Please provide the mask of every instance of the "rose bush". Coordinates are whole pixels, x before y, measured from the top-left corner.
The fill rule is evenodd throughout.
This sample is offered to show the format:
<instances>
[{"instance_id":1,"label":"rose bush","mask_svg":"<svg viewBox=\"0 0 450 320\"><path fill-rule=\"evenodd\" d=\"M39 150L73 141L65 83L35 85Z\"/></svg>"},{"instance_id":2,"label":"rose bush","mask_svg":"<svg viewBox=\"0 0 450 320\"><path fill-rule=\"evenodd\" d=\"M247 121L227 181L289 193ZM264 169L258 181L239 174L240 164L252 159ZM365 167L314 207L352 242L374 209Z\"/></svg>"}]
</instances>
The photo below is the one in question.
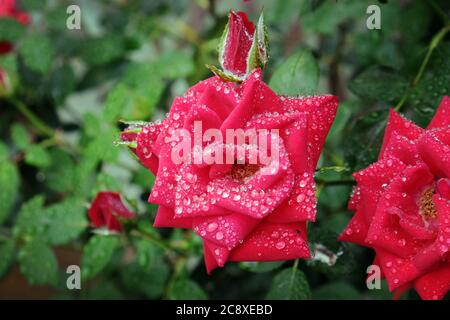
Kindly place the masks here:
<instances>
[{"instance_id":1,"label":"rose bush","mask_svg":"<svg viewBox=\"0 0 450 320\"><path fill-rule=\"evenodd\" d=\"M392 276L375 288L366 285L367 267L376 252L371 248L337 241L349 219L348 200L355 184L352 174L377 161L390 106L421 127L428 125L443 97L450 95L450 29L442 12L450 12L450 1L379 1L382 30L367 30L366 21L376 18L365 11L374 1L183 1L73 1L0 0L0 5L10 8L0 18L0 42L7 42L8 53L0 56L0 171L0 299L249 299L392 299L387 284L397 279ZM339 97L339 108L314 171L316 151L303 147L316 145L315 130L323 134L328 124L317 121L329 98L312 96L328 92ZM446 192L448 180L423 158L433 177L436 192L427 192L420 203L429 218L425 220L431 230L438 225L439 201L428 201ZM232 260L245 257L281 261L228 263L208 277L204 266L204 246L219 246ZM421 275L394 290L399 291L423 282L431 291L441 286L445 275L434 276L445 264L445 260L431 267L421 266ZM300 243L304 243L306 234L296 227L284 235L278 231L249 242L265 226L306 226L311 259L283 260L310 254L295 243L300 230ZM248 142L214 142L204 138L223 134L232 119L242 119L242 123L231 129L242 130ZM67 267L80 265L82 290L66 290ZM251 154L214 165L205 160L230 154L246 150L262 156L261 162L253 163ZM231 229L236 235L220 234L218 217L240 219ZM412 235L417 246L441 240L438 232ZM174 205L158 205L147 201L156 177L150 171L156 172L159 192L151 195L160 204L165 195ZM245 132L264 130L261 137L276 144L251 143ZM306 171L305 192L295 195L291 180L300 181ZM158 170L178 151L183 153L167 173ZM217 265L215 247L205 249L211 269ZM26 26L16 20L17 7L31 18ZM421 298L415 290L407 290L399 298L415 300ZM155 219L162 225L179 225L187 221L185 228L154 228ZM113 192L119 195L96 202L99 192ZM264 16L254 26L240 10L256 20L264 6ZM277 145L281 162L269 165ZM379 202L360 200L359 208L374 206ZM270 31L270 63L264 21ZM307 224L309 206L317 222ZM305 171L299 174L294 170L308 159ZM235 10L221 38L230 8ZM386 270L397 261L392 259L379 266ZM131 121L121 141L124 119ZM194 137L190 144L181 142L192 133ZM230 251L225 240L238 243ZM197 176L186 174L186 170L201 171ZM304 139L293 138L304 128ZM151 119L155 123L134 123L142 119ZM119 213L135 213L129 220ZM200 133L200 145L196 143L195 132ZM314 172L316 201L311 179ZM392 238L391 246L404 238ZM409 274L395 266L392 271ZM297 148L288 145L300 139ZM190 190L198 185L199 195ZM426 254L427 259L432 263L433 254ZM393 253L406 259L398 249ZM259 102L260 93L268 99ZM265 179L278 179L271 185ZM284 222L297 216L299 221ZM443 140L440 132L431 133ZM217 44L221 53L217 62Z\"/></svg>"},{"instance_id":2,"label":"rose bush","mask_svg":"<svg viewBox=\"0 0 450 320\"><path fill-rule=\"evenodd\" d=\"M204 80L188 90L184 96L175 99L168 115L162 122L130 126L122 135L123 140L134 143L132 147L142 163L157 176L148 201L160 205L154 224L158 227L192 228L203 240L205 261L208 272L224 265L226 261L272 261L310 257L306 234L306 222L315 220L316 202L314 172L324 142L337 110L337 98L333 96L297 97L278 96L261 80L261 69L256 69L240 84L225 80L217 76ZM280 141L278 148L279 158L265 165L260 162L251 165L247 159L240 164L234 152L234 163L195 164L190 161L175 163L173 157L173 149L177 146L172 137L175 130L183 128L193 135L198 134L194 129L196 120L202 123L202 135L209 129L218 129L224 133L229 129L257 129L278 129ZM204 149L213 148L216 153L229 152L224 149L254 148L257 153L262 152L258 145L233 141L231 146L203 140ZM234 26L233 18L247 21L245 15L231 13L229 26ZM232 51L227 47L237 45L227 40L224 53ZM248 32L231 29L230 33ZM268 169L269 174L264 174L262 169ZM241 55L248 56L246 52L240 51ZM274 148L273 144L267 148Z\"/></svg>"},{"instance_id":3,"label":"rose bush","mask_svg":"<svg viewBox=\"0 0 450 320\"><path fill-rule=\"evenodd\" d=\"M394 111L390 113L378 161L367 168L354 174L357 184L348 207L356 213L340 237L340 240L352 242L372 248L376 251L375 264L380 266L391 290L399 290L398 294L410 287L414 287L423 299L442 299L450 289L450 257L448 253L450 245L450 97L444 97L433 119L427 129L423 129L404 118Z\"/></svg>"}]
</instances>

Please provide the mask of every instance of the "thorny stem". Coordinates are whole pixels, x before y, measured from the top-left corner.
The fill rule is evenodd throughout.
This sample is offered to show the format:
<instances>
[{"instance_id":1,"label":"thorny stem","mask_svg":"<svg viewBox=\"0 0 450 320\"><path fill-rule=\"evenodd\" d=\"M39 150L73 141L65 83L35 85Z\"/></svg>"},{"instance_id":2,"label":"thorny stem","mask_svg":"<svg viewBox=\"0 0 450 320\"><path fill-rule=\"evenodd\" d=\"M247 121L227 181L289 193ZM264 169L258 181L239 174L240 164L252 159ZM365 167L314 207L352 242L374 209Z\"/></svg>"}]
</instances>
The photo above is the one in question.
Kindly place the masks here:
<instances>
[{"instance_id":1,"label":"thorny stem","mask_svg":"<svg viewBox=\"0 0 450 320\"><path fill-rule=\"evenodd\" d=\"M424 73L434 50L438 46L441 41L450 30L450 24L448 24L439 31L432 39L429 45L427 53L424 59L416 76L411 84L410 89L414 88L418 84ZM408 97L410 90L407 91L402 98L395 108L396 111L399 112L406 101Z\"/></svg>"}]
</instances>

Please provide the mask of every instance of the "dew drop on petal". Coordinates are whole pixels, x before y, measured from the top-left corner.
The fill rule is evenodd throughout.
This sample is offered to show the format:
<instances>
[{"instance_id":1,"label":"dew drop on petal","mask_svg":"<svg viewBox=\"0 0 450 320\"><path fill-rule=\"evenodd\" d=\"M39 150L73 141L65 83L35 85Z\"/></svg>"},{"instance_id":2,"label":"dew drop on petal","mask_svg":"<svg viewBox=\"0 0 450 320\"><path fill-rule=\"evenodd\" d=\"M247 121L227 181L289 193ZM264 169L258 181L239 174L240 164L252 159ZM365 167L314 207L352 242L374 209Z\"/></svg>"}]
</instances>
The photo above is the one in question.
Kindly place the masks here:
<instances>
[{"instance_id":1,"label":"dew drop on petal","mask_svg":"<svg viewBox=\"0 0 450 320\"><path fill-rule=\"evenodd\" d=\"M275 246L278 250L281 250L285 248L285 243L284 241L280 241L276 243Z\"/></svg>"},{"instance_id":2,"label":"dew drop on petal","mask_svg":"<svg viewBox=\"0 0 450 320\"><path fill-rule=\"evenodd\" d=\"M209 223L207 227L207 231L210 232L212 232L216 230L218 226L219 225L215 222L211 222L213 223Z\"/></svg>"},{"instance_id":3,"label":"dew drop on petal","mask_svg":"<svg viewBox=\"0 0 450 320\"><path fill-rule=\"evenodd\" d=\"M219 233L218 231L215 237L216 239L220 241L220 239L221 241L224 237L223 233L219 231Z\"/></svg>"}]
</instances>

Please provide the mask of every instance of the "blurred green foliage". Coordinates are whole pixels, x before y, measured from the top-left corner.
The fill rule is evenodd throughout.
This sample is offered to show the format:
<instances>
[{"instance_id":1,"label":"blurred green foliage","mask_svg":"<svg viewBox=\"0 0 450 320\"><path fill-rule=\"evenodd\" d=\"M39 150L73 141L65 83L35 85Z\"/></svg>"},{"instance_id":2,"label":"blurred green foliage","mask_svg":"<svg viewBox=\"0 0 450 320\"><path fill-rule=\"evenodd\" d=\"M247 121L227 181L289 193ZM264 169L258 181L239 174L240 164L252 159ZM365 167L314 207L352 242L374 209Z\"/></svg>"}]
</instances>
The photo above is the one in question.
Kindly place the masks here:
<instances>
[{"instance_id":1,"label":"blurred green foliage","mask_svg":"<svg viewBox=\"0 0 450 320\"><path fill-rule=\"evenodd\" d=\"M376 160L389 108L398 105L403 99L402 112L422 125L428 123L442 96L450 93L450 43L447 37L440 38L418 82L414 82L433 38L449 21L450 2L443 0L378 2L382 15L381 30L368 30L366 9L373 1L256 0L252 1L164 0L21 0L21 8L31 15L31 25L23 26L10 19L0 19L0 40L12 41L16 47L10 54L0 56L0 68L6 72L11 87L0 98L0 277L7 278L16 264L30 284L52 286L54 298L95 298L200 299L204 298L347 299L382 299L390 297L386 289L370 291L365 288L365 269L373 259L370 250L337 242L337 237L351 216L346 207L353 182L350 174ZM119 120L142 120L162 118L176 96L198 81L211 75L205 64L216 64L216 48L229 9L245 10L254 21L263 7L269 30L271 58L263 77L279 94L302 95L331 93L340 96L339 110L321 158L317 175L319 201L317 222L309 227L311 249L325 248L330 255L339 255L333 266L320 261L230 264L208 276L204 270L201 241L191 232L180 230L156 230L150 225L157 207L146 202L154 178L136 162L126 149L114 146L120 127ZM93 234L86 217L87 206L101 189L121 192L139 215L137 220L125 224L123 235ZM69 291L65 286L67 264L81 264L82 291ZM81 9L81 31L66 28L67 6L77 4ZM66 259L60 248L71 251L70 259Z\"/></svg>"}]
</instances>

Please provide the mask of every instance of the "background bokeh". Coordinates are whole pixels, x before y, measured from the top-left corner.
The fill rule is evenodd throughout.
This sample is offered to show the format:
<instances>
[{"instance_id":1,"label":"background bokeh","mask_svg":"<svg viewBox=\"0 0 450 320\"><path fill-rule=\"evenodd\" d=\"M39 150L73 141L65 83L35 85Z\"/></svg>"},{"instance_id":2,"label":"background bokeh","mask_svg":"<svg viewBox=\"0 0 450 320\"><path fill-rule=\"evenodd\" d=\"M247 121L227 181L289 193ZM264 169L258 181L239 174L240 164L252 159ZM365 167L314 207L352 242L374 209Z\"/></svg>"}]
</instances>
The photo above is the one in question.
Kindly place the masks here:
<instances>
[{"instance_id":1,"label":"background bokeh","mask_svg":"<svg viewBox=\"0 0 450 320\"><path fill-rule=\"evenodd\" d=\"M19 7L30 14L31 22L26 27L0 17L0 39L14 43L14 51L0 57L0 68L6 75L8 83L0 91L0 298L112 299L116 298L147 299L220 298L249 299L272 298L297 299L391 299L384 283L381 290L368 290L365 285L366 269L373 259L373 253L367 249L337 242L337 237L353 214L345 208L353 185L351 174L376 160L389 108L396 106L408 117L423 126L427 124L443 95L450 95L450 44L448 36L435 37L450 21L450 2L445 0L334 1L300 0L250 0L246 1L184 0L22 0ZM201 241L190 231L151 228L156 207L146 202L153 179L124 146L114 145L121 127L119 120L153 120L163 118L174 97L183 94L191 85L211 75L205 64L218 65L216 48L230 9L246 11L254 22L263 8L268 27L271 58L263 77L279 93L298 95L331 93L339 96L339 110L319 163L317 175L319 201L317 222L309 226L311 250L319 243L326 247L331 257L340 254L333 266L318 260L299 262L298 271L291 277L293 261L268 263L230 263L208 276L204 268ZM106 237L88 226L87 209L97 192L103 190L119 191L140 218L126 224L125 233ZM66 267L73 264L80 265L83 273L82 290L69 291L66 286ZM76 3L81 9L81 31L66 28L67 7ZM381 30L368 30L366 9L371 3L381 7ZM408 292L403 299L417 299L415 292ZM429 61L424 58L432 50Z\"/></svg>"}]
</instances>

